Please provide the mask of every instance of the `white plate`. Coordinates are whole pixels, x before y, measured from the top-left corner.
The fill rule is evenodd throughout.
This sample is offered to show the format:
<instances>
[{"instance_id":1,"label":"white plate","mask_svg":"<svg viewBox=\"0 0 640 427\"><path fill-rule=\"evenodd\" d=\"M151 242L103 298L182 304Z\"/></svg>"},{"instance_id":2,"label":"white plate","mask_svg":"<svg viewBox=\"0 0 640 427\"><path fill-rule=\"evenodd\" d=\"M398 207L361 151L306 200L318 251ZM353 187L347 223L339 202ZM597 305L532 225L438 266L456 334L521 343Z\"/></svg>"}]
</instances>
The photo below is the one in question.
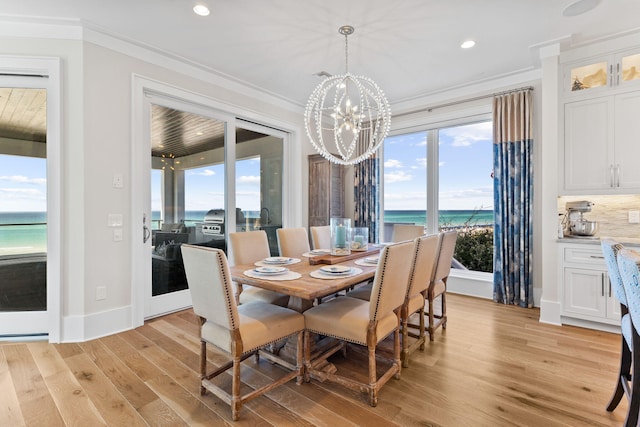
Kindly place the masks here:
<instances>
[{"instance_id":1,"label":"white plate","mask_svg":"<svg viewBox=\"0 0 640 427\"><path fill-rule=\"evenodd\" d=\"M268 257L263 260L264 263L271 264L286 264L292 261L292 258L284 257Z\"/></svg>"},{"instance_id":2,"label":"white plate","mask_svg":"<svg viewBox=\"0 0 640 427\"><path fill-rule=\"evenodd\" d=\"M364 260L365 261L369 263L377 264L379 260L379 257L365 257Z\"/></svg>"},{"instance_id":3,"label":"white plate","mask_svg":"<svg viewBox=\"0 0 640 427\"><path fill-rule=\"evenodd\" d=\"M310 251L310 253L314 255L322 255L329 254L330 252L330 250L328 249L315 249Z\"/></svg>"},{"instance_id":4,"label":"white plate","mask_svg":"<svg viewBox=\"0 0 640 427\"><path fill-rule=\"evenodd\" d=\"M346 274L351 272L352 268L347 266L333 265L329 265L331 266L326 266L320 267L320 271L324 273L335 274Z\"/></svg>"},{"instance_id":5,"label":"white plate","mask_svg":"<svg viewBox=\"0 0 640 427\"><path fill-rule=\"evenodd\" d=\"M274 275L286 273L288 269L284 267L258 267L253 270L256 273L264 275Z\"/></svg>"}]
</instances>

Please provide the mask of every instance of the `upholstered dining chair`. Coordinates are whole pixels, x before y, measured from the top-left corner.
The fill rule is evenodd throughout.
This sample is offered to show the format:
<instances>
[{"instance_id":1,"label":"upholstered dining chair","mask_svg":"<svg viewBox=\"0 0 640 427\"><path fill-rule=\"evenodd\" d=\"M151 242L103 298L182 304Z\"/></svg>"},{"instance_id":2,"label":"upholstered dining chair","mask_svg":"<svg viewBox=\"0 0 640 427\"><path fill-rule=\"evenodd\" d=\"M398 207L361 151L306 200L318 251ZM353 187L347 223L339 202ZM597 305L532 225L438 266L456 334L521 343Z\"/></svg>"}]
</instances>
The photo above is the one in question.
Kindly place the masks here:
<instances>
[{"instance_id":1,"label":"upholstered dining chair","mask_svg":"<svg viewBox=\"0 0 640 427\"><path fill-rule=\"evenodd\" d=\"M403 224L394 224L392 232L392 242L399 242L407 240L412 240L416 238L425 234L425 230L423 225Z\"/></svg>"},{"instance_id":2,"label":"upholstered dining chair","mask_svg":"<svg viewBox=\"0 0 640 427\"><path fill-rule=\"evenodd\" d=\"M438 258L438 254L440 250L441 238L440 234L419 237L415 239L416 245L414 258L407 295L401 311L402 326L401 330L402 334L402 349L401 358L403 363L403 367L408 367L408 357L417 349L424 350L425 344L425 319L423 314L425 306L425 300L427 296L427 292L433 276ZM410 316L415 313L419 313L419 322L417 335L409 331L408 323ZM410 336L417 339L411 343L408 341Z\"/></svg>"},{"instance_id":3,"label":"upholstered dining chair","mask_svg":"<svg viewBox=\"0 0 640 427\"><path fill-rule=\"evenodd\" d=\"M629 401L625 423L625 427L637 426L638 422L640 407L640 375L637 374L640 367L640 282L640 253L631 249L623 248L618 253L617 261L624 288L628 311L631 319L631 360L631 385L629 388L627 379L625 378L626 383L624 389L627 394Z\"/></svg>"},{"instance_id":4,"label":"upholstered dining chair","mask_svg":"<svg viewBox=\"0 0 640 427\"><path fill-rule=\"evenodd\" d=\"M428 330L430 341L434 341L434 334L437 328L441 327L446 330L447 317L446 308L446 285L450 271L457 238L457 231L454 230L441 233L441 240L437 263L435 269L433 278L427 291L428 312L424 312L428 317ZM440 296L440 303L441 307L440 314L436 314L434 310L434 302Z\"/></svg>"},{"instance_id":5,"label":"upholstered dining chair","mask_svg":"<svg viewBox=\"0 0 640 427\"><path fill-rule=\"evenodd\" d=\"M269 391L278 386L296 378L299 385L302 381L303 369L302 349L303 343L304 317L296 311L266 303L258 302L238 307L234 298L227 259L223 251L218 249L184 244L181 249L188 283L192 299L194 312L200 319L200 377L200 393L204 395L206 391L210 391L231 406L233 421L238 420L241 407L244 403ZM286 375L244 395L240 395L241 379L240 363L263 347L297 334L297 357L295 366L269 353L259 353L265 358L290 370ZM211 372L207 372L207 347L208 342L231 356L231 361ZM232 368L232 378L231 393L213 382L213 378Z\"/></svg>"},{"instance_id":6,"label":"upholstered dining chair","mask_svg":"<svg viewBox=\"0 0 640 427\"><path fill-rule=\"evenodd\" d=\"M620 305L621 315L621 330L622 336L621 343L620 364L617 385L607 407L607 411L612 412L618 405L625 392L625 386L631 378L631 366L632 356L631 352L632 338L632 333L631 318L628 312L627 303L625 292L617 261L618 252L624 247L619 242L609 238L603 238L601 241L601 247L607 267L610 284Z\"/></svg>"},{"instance_id":7,"label":"upholstered dining chair","mask_svg":"<svg viewBox=\"0 0 640 427\"><path fill-rule=\"evenodd\" d=\"M415 246L409 284L401 312L401 358L403 367L408 367L408 356L417 349L424 350L425 342L425 322L423 313L425 305L426 293L433 275L438 256L440 243L440 234L414 238ZM371 286L362 286L348 293L347 296L369 301L371 294ZM418 334L409 331L408 322L410 316L415 313L420 313L419 323L416 327ZM417 339L410 344L409 337Z\"/></svg>"},{"instance_id":8,"label":"upholstered dining chair","mask_svg":"<svg viewBox=\"0 0 640 427\"><path fill-rule=\"evenodd\" d=\"M331 229L329 225L325 226L311 226L310 228L312 245L313 249L330 249L331 245Z\"/></svg>"},{"instance_id":9,"label":"upholstered dining chair","mask_svg":"<svg viewBox=\"0 0 640 427\"><path fill-rule=\"evenodd\" d=\"M310 251L310 248L308 234L306 228L301 227L297 228L280 228L276 230L280 256L287 257L293 257L302 255L302 254Z\"/></svg>"},{"instance_id":10,"label":"upholstered dining chair","mask_svg":"<svg viewBox=\"0 0 640 427\"><path fill-rule=\"evenodd\" d=\"M264 230L257 230L253 231L229 233L229 244L230 261L232 265L251 264L269 257L270 253L267 235ZM239 305L257 301L265 302L285 307L289 301L289 296L275 292L246 285L240 283L236 283L236 301Z\"/></svg>"},{"instance_id":11,"label":"upholstered dining chair","mask_svg":"<svg viewBox=\"0 0 640 427\"><path fill-rule=\"evenodd\" d=\"M400 324L400 310L405 297L412 265L415 244L412 240L385 247L381 254L374 278L374 282L370 301L352 298L347 296L334 299L305 311L305 380L315 379L333 381L355 390L368 392L370 406L377 406L378 391L393 376L399 378L401 373L399 328ZM320 368L332 354L340 350L346 350L346 342L368 347L368 381L364 382L333 372L326 372ZM390 334L394 334L393 343L394 354L390 367L378 378L377 373L376 346ZM341 343L328 350L312 361L310 351L310 332L339 339Z\"/></svg>"}]
</instances>

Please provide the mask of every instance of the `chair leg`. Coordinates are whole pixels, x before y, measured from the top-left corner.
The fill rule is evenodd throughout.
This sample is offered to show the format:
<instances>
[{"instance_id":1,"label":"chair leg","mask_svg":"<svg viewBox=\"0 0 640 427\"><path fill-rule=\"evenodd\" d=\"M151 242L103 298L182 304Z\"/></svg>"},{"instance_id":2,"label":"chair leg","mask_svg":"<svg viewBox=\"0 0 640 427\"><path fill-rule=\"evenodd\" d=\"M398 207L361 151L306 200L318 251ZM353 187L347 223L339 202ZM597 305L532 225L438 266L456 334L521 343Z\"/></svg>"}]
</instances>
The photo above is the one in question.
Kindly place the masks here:
<instances>
[{"instance_id":1,"label":"chair leg","mask_svg":"<svg viewBox=\"0 0 640 427\"><path fill-rule=\"evenodd\" d=\"M631 352L623 336L621 342L622 340L621 356L619 372L617 379L617 385L606 409L607 411L611 412L616 409L624 394L623 382L630 378L632 357Z\"/></svg>"},{"instance_id":2,"label":"chair leg","mask_svg":"<svg viewBox=\"0 0 640 427\"><path fill-rule=\"evenodd\" d=\"M633 360L631 369L633 370L631 390L631 397L625 422L625 427L637 427L640 408L640 375L637 375L636 368L640 366L640 339L634 325L632 326L633 334L632 340L633 344L632 358Z\"/></svg>"},{"instance_id":3,"label":"chair leg","mask_svg":"<svg viewBox=\"0 0 640 427\"><path fill-rule=\"evenodd\" d=\"M397 328L394 332L394 364L398 366L398 370L395 375L395 378L399 380L401 376L401 372L402 366L400 358L400 333L398 329Z\"/></svg>"},{"instance_id":4,"label":"chair leg","mask_svg":"<svg viewBox=\"0 0 640 427\"><path fill-rule=\"evenodd\" d=\"M442 312L441 316L442 320L441 319L443 331L445 329L446 329L447 322L446 307L446 292L443 292L440 297L441 297L441 302Z\"/></svg>"},{"instance_id":5,"label":"chair leg","mask_svg":"<svg viewBox=\"0 0 640 427\"><path fill-rule=\"evenodd\" d=\"M407 368L409 364L408 360L409 354L408 345L408 312L407 314L403 308L402 321L402 350L401 355L402 367Z\"/></svg>"},{"instance_id":6,"label":"chair leg","mask_svg":"<svg viewBox=\"0 0 640 427\"><path fill-rule=\"evenodd\" d=\"M303 354L304 350L303 339L303 331L300 331L297 335L296 363L297 376L296 377L296 384L301 386L303 379L303 373L304 369L303 364Z\"/></svg>"},{"instance_id":7,"label":"chair leg","mask_svg":"<svg viewBox=\"0 0 640 427\"><path fill-rule=\"evenodd\" d=\"M420 351L424 351L425 347L425 333L426 335L425 328L425 321L423 313L424 309L420 311L419 322L419 331L421 342L419 349Z\"/></svg>"},{"instance_id":8,"label":"chair leg","mask_svg":"<svg viewBox=\"0 0 640 427\"><path fill-rule=\"evenodd\" d=\"M232 397L231 401L232 417L233 421L237 421L239 418L239 412L242 405L240 394L240 387L241 383L240 376L240 369L241 359L238 355L233 357L232 376Z\"/></svg>"},{"instance_id":9,"label":"chair leg","mask_svg":"<svg viewBox=\"0 0 640 427\"><path fill-rule=\"evenodd\" d=\"M428 302L429 300L429 310L428 314L429 318L428 327L430 341L434 341L434 334L435 330L434 326L435 322L434 315L434 310L433 299L430 295Z\"/></svg>"},{"instance_id":10,"label":"chair leg","mask_svg":"<svg viewBox=\"0 0 640 427\"><path fill-rule=\"evenodd\" d=\"M369 391L370 405L373 407L377 406L377 391L376 384L377 380L376 373L376 363L375 348L375 344L369 344L368 349L369 380L369 384L368 387Z\"/></svg>"},{"instance_id":11,"label":"chair leg","mask_svg":"<svg viewBox=\"0 0 640 427\"><path fill-rule=\"evenodd\" d=\"M310 334L308 330L303 331L304 339L303 337L304 357L304 381L308 383L310 380L311 365L310 354Z\"/></svg>"},{"instance_id":12,"label":"chair leg","mask_svg":"<svg viewBox=\"0 0 640 427\"><path fill-rule=\"evenodd\" d=\"M206 378L206 363L207 359L206 352L206 342L203 340L201 340L200 363L200 394L204 396L206 392L206 388L202 385L202 381Z\"/></svg>"}]
</instances>

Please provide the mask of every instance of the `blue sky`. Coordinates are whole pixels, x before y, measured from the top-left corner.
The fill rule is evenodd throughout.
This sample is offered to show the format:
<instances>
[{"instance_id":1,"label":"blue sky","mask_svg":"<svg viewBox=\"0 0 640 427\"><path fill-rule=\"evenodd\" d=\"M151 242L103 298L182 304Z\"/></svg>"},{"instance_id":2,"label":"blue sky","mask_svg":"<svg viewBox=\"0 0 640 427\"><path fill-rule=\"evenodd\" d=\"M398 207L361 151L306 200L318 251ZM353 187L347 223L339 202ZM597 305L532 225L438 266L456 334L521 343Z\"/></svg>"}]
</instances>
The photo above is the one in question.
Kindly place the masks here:
<instances>
[{"instance_id":1,"label":"blue sky","mask_svg":"<svg viewBox=\"0 0 640 427\"><path fill-rule=\"evenodd\" d=\"M0 211L7 212L35 211L42 212L46 212L46 159L35 158L20 156L0 155Z\"/></svg>"},{"instance_id":2,"label":"blue sky","mask_svg":"<svg viewBox=\"0 0 640 427\"><path fill-rule=\"evenodd\" d=\"M469 210L478 208L491 209L493 205L492 154L492 122L485 122L476 124L439 129L439 210ZM386 210L426 210L426 162L427 158L426 131L389 137L385 140L384 163L385 194L384 202Z\"/></svg>"},{"instance_id":3,"label":"blue sky","mask_svg":"<svg viewBox=\"0 0 640 427\"><path fill-rule=\"evenodd\" d=\"M492 166L492 122L478 124L441 129L439 146L440 154L439 164L440 180L440 210L485 208L493 209L493 183L490 177ZM426 210L426 132L389 137L385 142L385 210ZM46 211L46 159L0 155L0 211L8 212L25 211ZM205 210L224 207L224 165L216 165L186 171L187 194L185 200L186 210ZM236 165L237 205L244 211L260 211L260 166L258 157L238 161ZM152 179L152 210L160 210L159 179Z\"/></svg>"}]
</instances>

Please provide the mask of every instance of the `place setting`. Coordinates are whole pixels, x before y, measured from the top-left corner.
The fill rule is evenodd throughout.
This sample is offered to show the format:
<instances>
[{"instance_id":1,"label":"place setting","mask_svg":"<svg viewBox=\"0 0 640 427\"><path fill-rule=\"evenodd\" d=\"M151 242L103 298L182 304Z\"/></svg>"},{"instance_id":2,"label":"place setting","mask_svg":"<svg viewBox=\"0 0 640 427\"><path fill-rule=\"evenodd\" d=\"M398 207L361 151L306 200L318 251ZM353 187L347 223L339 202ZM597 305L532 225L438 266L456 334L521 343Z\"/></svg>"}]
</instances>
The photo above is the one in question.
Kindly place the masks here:
<instances>
[{"instance_id":1,"label":"place setting","mask_svg":"<svg viewBox=\"0 0 640 427\"><path fill-rule=\"evenodd\" d=\"M261 267L268 267L288 265L299 263L302 260L298 258L286 257L282 257L277 256L273 257L269 257L264 259L260 261L255 262L254 265Z\"/></svg>"},{"instance_id":2,"label":"place setting","mask_svg":"<svg viewBox=\"0 0 640 427\"><path fill-rule=\"evenodd\" d=\"M305 257L312 257L319 256L328 255L332 252L331 251L330 249L315 249L308 252L301 254Z\"/></svg>"},{"instance_id":3,"label":"place setting","mask_svg":"<svg viewBox=\"0 0 640 427\"><path fill-rule=\"evenodd\" d=\"M362 273L363 270L359 268L340 265L325 265L316 270L309 273L311 277L321 279L331 279L343 277L348 277L356 275Z\"/></svg>"},{"instance_id":4,"label":"place setting","mask_svg":"<svg viewBox=\"0 0 640 427\"><path fill-rule=\"evenodd\" d=\"M365 266L369 267L373 266L377 266L379 259L379 255L375 255L377 256L364 257L366 258L356 260L354 263L361 266Z\"/></svg>"},{"instance_id":5,"label":"place setting","mask_svg":"<svg viewBox=\"0 0 640 427\"><path fill-rule=\"evenodd\" d=\"M276 280L294 280L300 278L301 274L289 270L288 268L280 266L257 266L256 268L244 271L243 274L248 277L261 279Z\"/></svg>"}]
</instances>

